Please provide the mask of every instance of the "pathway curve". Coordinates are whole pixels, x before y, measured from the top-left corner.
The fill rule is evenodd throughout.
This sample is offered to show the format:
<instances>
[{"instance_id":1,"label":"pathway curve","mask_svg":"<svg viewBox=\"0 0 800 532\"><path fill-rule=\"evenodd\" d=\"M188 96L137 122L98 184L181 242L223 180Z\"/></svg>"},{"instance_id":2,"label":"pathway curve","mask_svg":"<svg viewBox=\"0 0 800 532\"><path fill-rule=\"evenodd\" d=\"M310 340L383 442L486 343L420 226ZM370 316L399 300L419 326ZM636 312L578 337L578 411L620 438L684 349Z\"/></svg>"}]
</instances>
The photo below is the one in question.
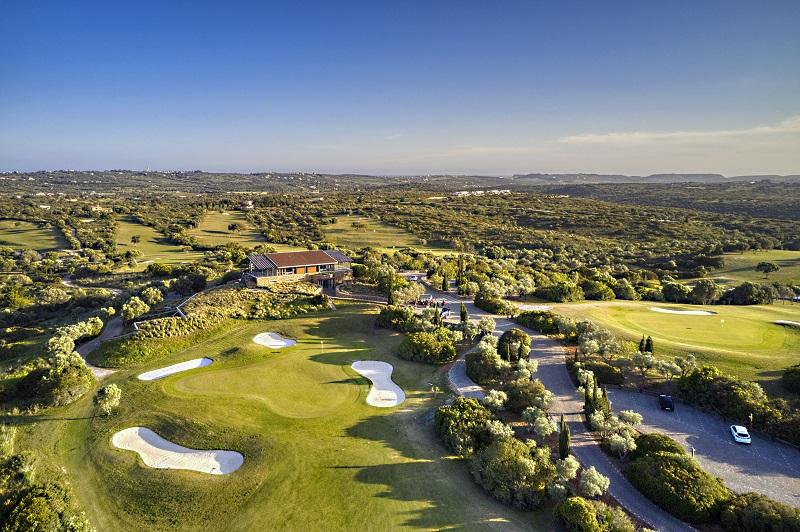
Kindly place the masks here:
<instances>
[{"instance_id":1,"label":"pathway curve","mask_svg":"<svg viewBox=\"0 0 800 532\"><path fill-rule=\"evenodd\" d=\"M87 357L90 353L100 347L101 344L120 336L123 329L123 322L121 317L116 317L107 322L100 335L76 348L76 352L83 358L87 366L96 378L102 379L116 371L112 369L102 368L92 365L88 362Z\"/></svg>"},{"instance_id":2,"label":"pathway curve","mask_svg":"<svg viewBox=\"0 0 800 532\"><path fill-rule=\"evenodd\" d=\"M587 429L582 420L583 402L571 380L566 368L563 349L558 343L539 333L521 326L509 319L501 318L477 308L471 300L428 288L425 292L438 300L443 299L457 317L458 307L463 301L472 319L487 316L495 318L497 325L496 334L515 326L532 336L532 346L530 357L538 361L539 367L536 376L555 396L550 411L557 417L563 413L570 427L573 452L584 466L594 465L598 471L610 479L609 493L632 514L660 531L690 531L694 529L654 504L633 487L601 448L597 439ZM456 391L481 388L466 376L465 365L461 359L452 365L448 376Z\"/></svg>"}]
</instances>

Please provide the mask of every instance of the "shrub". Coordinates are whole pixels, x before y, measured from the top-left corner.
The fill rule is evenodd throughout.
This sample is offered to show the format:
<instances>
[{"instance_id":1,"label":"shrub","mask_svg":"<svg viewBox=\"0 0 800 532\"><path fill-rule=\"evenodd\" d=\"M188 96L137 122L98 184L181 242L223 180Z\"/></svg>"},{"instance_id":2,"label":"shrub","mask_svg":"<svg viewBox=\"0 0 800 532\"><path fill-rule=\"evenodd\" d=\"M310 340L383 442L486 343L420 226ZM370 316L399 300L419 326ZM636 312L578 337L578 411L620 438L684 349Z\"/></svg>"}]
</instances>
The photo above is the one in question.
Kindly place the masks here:
<instances>
[{"instance_id":1,"label":"shrub","mask_svg":"<svg viewBox=\"0 0 800 532\"><path fill-rule=\"evenodd\" d=\"M479 384L489 384L499 379L504 369L508 368L509 364L501 359L496 350L495 346L487 339L483 339L474 349L467 353L465 357L466 371L468 376L475 382Z\"/></svg>"},{"instance_id":2,"label":"shrub","mask_svg":"<svg viewBox=\"0 0 800 532\"><path fill-rule=\"evenodd\" d=\"M545 334L555 334L559 333L558 327L555 314L549 311L527 311L517 315L514 320L521 325L541 332Z\"/></svg>"},{"instance_id":3,"label":"shrub","mask_svg":"<svg viewBox=\"0 0 800 532\"><path fill-rule=\"evenodd\" d=\"M563 522L567 530L575 532L601 532L601 528L597 518L595 507L590 502L583 498L575 496L567 499L556 507L556 514Z\"/></svg>"},{"instance_id":4,"label":"shrub","mask_svg":"<svg viewBox=\"0 0 800 532\"><path fill-rule=\"evenodd\" d=\"M800 510L772 500L763 495L755 493L746 493L735 497L724 504L721 513L721 525L724 530L740 532L745 530L749 532L795 532L800 531Z\"/></svg>"},{"instance_id":5,"label":"shrub","mask_svg":"<svg viewBox=\"0 0 800 532\"><path fill-rule=\"evenodd\" d=\"M375 327L391 329L403 332L410 332L409 324L413 323L415 315L414 310L410 307L405 306L389 305L381 308L380 312L375 321Z\"/></svg>"},{"instance_id":6,"label":"shrub","mask_svg":"<svg viewBox=\"0 0 800 532\"><path fill-rule=\"evenodd\" d=\"M677 454L686 454L684 447L678 442L666 435L658 433L647 433L636 438L636 449L629 454L630 461L633 461L657 452L663 452Z\"/></svg>"},{"instance_id":7,"label":"shrub","mask_svg":"<svg viewBox=\"0 0 800 532\"><path fill-rule=\"evenodd\" d=\"M583 364L584 369L588 370L593 372L596 379L599 384L622 385L625 381L625 377L622 371L618 368L602 361L588 361Z\"/></svg>"},{"instance_id":8,"label":"shrub","mask_svg":"<svg viewBox=\"0 0 800 532\"><path fill-rule=\"evenodd\" d=\"M407 335L399 347L398 355L402 358L408 360L433 364L442 364L453 360L457 355L451 332L445 328L440 328L432 332L418 332Z\"/></svg>"},{"instance_id":9,"label":"shrub","mask_svg":"<svg viewBox=\"0 0 800 532\"><path fill-rule=\"evenodd\" d=\"M797 364L786 369L783 374L782 379L782 386L787 390L794 393L800 394L800 364Z\"/></svg>"},{"instance_id":10,"label":"shrub","mask_svg":"<svg viewBox=\"0 0 800 532\"><path fill-rule=\"evenodd\" d=\"M612 532L635 532L636 528L635 525L622 508L607 505L601 501L598 500L594 501L590 501L596 511L596 515L602 531Z\"/></svg>"},{"instance_id":11,"label":"shrub","mask_svg":"<svg viewBox=\"0 0 800 532\"><path fill-rule=\"evenodd\" d=\"M502 299L493 297L483 292L479 292L475 295L474 302L477 307L487 312L494 314L512 316L517 313L517 307L514 305Z\"/></svg>"},{"instance_id":12,"label":"shrub","mask_svg":"<svg viewBox=\"0 0 800 532\"><path fill-rule=\"evenodd\" d=\"M518 379L510 382L506 385L505 390L507 397L506 407L509 411L520 414L528 407L535 407L543 411L547 410L552 400L552 395L539 380L534 380L528 379Z\"/></svg>"},{"instance_id":13,"label":"shrub","mask_svg":"<svg viewBox=\"0 0 800 532\"><path fill-rule=\"evenodd\" d=\"M454 401L452 405L439 407L436 412L434 423L435 429L440 438L450 450L463 457L470 457L475 451L479 444L481 434L492 417L491 412L475 399L460 397Z\"/></svg>"},{"instance_id":14,"label":"shrub","mask_svg":"<svg viewBox=\"0 0 800 532\"><path fill-rule=\"evenodd\" d=\"M580 477L580 490L585 496L594 497L598 497L605 493L608 489L610 484L609 478L601 474L594 466L590 466L588 469L584 469Z\"/></svg>"},{"instance_id":15,"label":"shrub","mask_svg":"<svg viewBox=\"0 0 800 532\"><path fill-rule=\"evenodd\" d=\"M550 458L548 449L532 449L514 437L495 441L476 453L471 462L471 471L475 480L495 498L504 503L523 510L532 510L540 507L546 498L545 487L555 479L555 468Z\"/></svg>"},{"instance_id":16,"label":"shrub","mask_svg":"<svg viewBox=\"0 0 800 532\"><path fill-rule=\"evenodd\" d=\"M582 289L574 283L565 281L548 286L538 287L535 291L535 295L540 298L548 301L559 302L575 302L584 300L584 294Z\"/></svg>"},{"instance_id":17,"label":"shrub","mask_svg":"<svg viewBox=\"0 0 800 532\"><path fill-rule=\"evenodd\" d=\"M529 335L520 329L516 328L512 328L504 332L501 336L497 344L496 350L500 357L509 362L513 362L521 358L527 359L530 349L531 343L531 339Z\"/></svg>"},{"instance_id":18,"label":"shrub","mask_svg":"<svg viewBox=\"0 0 800 532\"><path fill-rule=\"evenodd\" d=\"M92 389L95 381L94 377L78 354L73 353L64 357L57 357L48 362L46 366L31 371L17 383L16 396L18 398L31 400L44 406L63 406L73 402Z\"/></svg>"},{"instance_id":19,"label":"shrub","mask_svg":"<svg viewBox=\"0 0 800 532\"><path fill-rule=\"evenodd\" d=\"M701 469L698 463L692 458L683 454L660 452L653 452L631 463L627 468L626 475L634 486L657 505L681 519L691 523L710 523L718 519L722 503L730 499L731 494L719 479L713 477Z\"/></svg>"}]
</instances>

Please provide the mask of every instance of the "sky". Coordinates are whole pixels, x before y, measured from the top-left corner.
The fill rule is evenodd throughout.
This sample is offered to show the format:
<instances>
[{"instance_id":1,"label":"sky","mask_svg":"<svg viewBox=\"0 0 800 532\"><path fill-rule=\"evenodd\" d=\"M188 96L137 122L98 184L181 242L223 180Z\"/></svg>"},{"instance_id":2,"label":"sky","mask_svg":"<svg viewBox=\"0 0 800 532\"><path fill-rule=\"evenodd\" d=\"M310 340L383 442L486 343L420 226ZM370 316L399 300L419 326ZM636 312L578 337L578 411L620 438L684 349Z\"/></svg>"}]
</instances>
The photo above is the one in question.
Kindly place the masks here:
<instances>
[{"instance_id":1,"label":"sky","mask_svg":"<svg viewBox=\"0 0 800 532\"><path fill-rule=\"evenodd\" d=\"M261 2L147 1L0 1L0 170L89 169L126 169L238 171L312 171L336 173L409 174L617 173L640 175L655 173L800 174L800 0L543 1Z\"/></svg>"}]
</instances>

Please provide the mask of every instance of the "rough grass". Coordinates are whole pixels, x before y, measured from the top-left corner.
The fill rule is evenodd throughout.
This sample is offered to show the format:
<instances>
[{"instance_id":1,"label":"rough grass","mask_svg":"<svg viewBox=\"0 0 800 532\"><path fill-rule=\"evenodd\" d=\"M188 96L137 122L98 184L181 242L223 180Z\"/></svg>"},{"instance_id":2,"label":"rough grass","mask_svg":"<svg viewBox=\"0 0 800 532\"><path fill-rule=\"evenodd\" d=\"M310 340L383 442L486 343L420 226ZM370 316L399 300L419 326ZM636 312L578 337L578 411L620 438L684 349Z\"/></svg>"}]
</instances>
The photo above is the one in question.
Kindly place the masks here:
<instances>
[{"instance_id":1,"label":"rough grass","mask_svg":"<svg viewBox=\"0 0 800 532\"><path fill-rule=\"evenodd\" d=\"M746 379L758 381L775 391L780 387L775 385L784 368L800 362L800 332L772 323L779 319L800 321L800 305L790 303L756 306L713 306L677 305L649 302L612 301L608 302L589 302L554 305L554 312L580 319L589 319L637 342L643 334L654 337L656 356L671 357L695 352L701 361L717 366L724 371ZM692 316L654 312L649 309L654 306L677 309L708 310L718 313L710 316Z\"/></svg>"},{"instance_id":2,"label":"rough grass","mask_svg":"<svg viewBox=\"0 0 800 532\"><path fill-rule=\"evenodd\" d=\"M213 246L235 242L244 247L254 247L260 244L265 244L273 248L278 252L304 250L304 248L283 244L269 242L247 219L244 213L237 211L225 211L223 212L213 212L205 214L197 228L189 230L188 234L196 238L202 244ZM228 225L235 222L244 227L238 233L228 230Z\"/></svg>"},{"instance_id":3,"label":"rough grass","mask_svg":"<svg viewBox=\"0 0 800 532\"><path fill-rule=\"evenodd\" d=\"M129 217L120 217L117 221L118 225L115 237L118 250L124 252L130 249L137 249L142 254L137 259L136 267L127 271L143 271L150 263L163 263L167 264L190 263L202 257L203 253L191 250L185 251L181 247L168 241L166 237L152 228L135 222ZM131 244L131 238L134 234L140 236L141 240L137 245Z\"/></svg>"},{"instance_id":4,"label":"rough grass","mask_svg":"<svg viewBox=\"0 0 800 532\"><path fill-rule=\"evenodd\" d=\"M68 248L69 246L57 227L41 227L34 223L18 220L0 220L0 247L10 247L14 249L31 249L42 252Z\"/></svg>"},{"instance_id":5,"label":"rough grass","mask_svg":"<svg viewBox=\"0 0 800 532\"><path fill-rule=\"evenodd\" d=\"M353 216L337 216L335 224L323 226L324 232L327 240L337 246L344 246L354 249L359 249L365 247L372 247L382 252L390 252L405 247L413 247L417 249L437 253L447 253L453 251L442 247L432 246L425 243L420 239L400 228L365 217ZM363 224L365 227L352 227L353 222Z\"/></svg>"},{"instance_id":6,"label":"rough grass","mask_svg":"<svg viewBox=\"0 0 800 532\"><path fill-rule=\"evenodd\" d=\"M743 281L765 282L770 281L777 281L796 284L800 284L800 251L770 250L772 251L750 252L742 254L728 254L724 255L725 265L722 269L713 271L709 276L718 282L726 284L737 284ZM781 269L777 272L771 273L766 281L762 272L756 272L755 267L760 262L775 262Z\"/></svg>"},{"instance_id":7,"label":"rough grass","mask_svg":"<svg viewBox=\"0 0 800 532\"><path fill-rule=\"evenodd\" d=\"M114 374L106 381L121 385L124 397L119 412L108 418L85 418L92 411L88 399L46 421L38 419L22 427L20 445L34 448L52 470L63 465L89 518L99 530L222 530L354 530L477 528L549 530L554 526L549 508L535 513L518 512L498 504L472 482L465 464L450 458L432 433L433 408L444 396L432 393L432 384L443 386L443 374L433 367L402 361L393 354L402 336L373 327L370 308L363 305L341 304L336 312L284 321L239 322L211 338L164 359ZM243 467L231 475L219 477L184 471L155 470L145 467L135 453L114 449L108 440L118 430L135 425L148 426L171 440L190 447L238 450L246 456ZM395 366L394 380L407 392L407 402L395 409L376 409L365 404L369 383L349 368L351 362L362 359L386 360ZM139 372L200 356L213 357L213 365L146 384L134 378ZM254 334L272 330L299 340L295 347L272 351L251 342Z\"/></svg>"}]
</instances>

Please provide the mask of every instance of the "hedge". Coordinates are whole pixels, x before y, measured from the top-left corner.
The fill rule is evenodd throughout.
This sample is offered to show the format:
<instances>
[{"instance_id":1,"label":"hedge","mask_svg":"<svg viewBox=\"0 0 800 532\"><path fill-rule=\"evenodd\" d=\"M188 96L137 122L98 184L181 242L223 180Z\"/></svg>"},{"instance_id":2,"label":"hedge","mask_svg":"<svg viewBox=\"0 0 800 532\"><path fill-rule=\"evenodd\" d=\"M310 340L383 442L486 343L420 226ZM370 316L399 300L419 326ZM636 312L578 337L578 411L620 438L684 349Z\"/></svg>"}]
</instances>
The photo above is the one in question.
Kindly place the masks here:
<instances>
[{"instance_id":1,"label":"hedge","mask_svg":"<svg viewBox=\"0 0 800 532\"><path fill-rule=\"evenodd\" d=\"M800 532L800 510L772 500L763 495L755 493L748 493L734 497L724 505L721 514L721 525L724 530L739 532L745 531L750 532Z\"/></svg>"},{"instance_id":2,"label":"hedge","mask_svg":"<svg viewBox=\"0 0 800 532\"><path fill-rule=\"evenodd\" d=\"M663 452L675 454L686 454L684 447L680 443L666 435L658 433L647 433L636 438L636 449L628 455L630 460L634 461L657 452Z\"/></svg>"},{"instance_id":3,"label":"hedge","mask_svg":"<svg viewBox=\"0 0 800 532\"><path fill-rule=\"evenodd\" d=\"M463 457L471 456L480 445L486 425L492 418L492 413L475 399L459 397L450 405L439 407L436 412L434 422L435 429L440 438L450 450Z\"/></svg>"}]
</instances>

